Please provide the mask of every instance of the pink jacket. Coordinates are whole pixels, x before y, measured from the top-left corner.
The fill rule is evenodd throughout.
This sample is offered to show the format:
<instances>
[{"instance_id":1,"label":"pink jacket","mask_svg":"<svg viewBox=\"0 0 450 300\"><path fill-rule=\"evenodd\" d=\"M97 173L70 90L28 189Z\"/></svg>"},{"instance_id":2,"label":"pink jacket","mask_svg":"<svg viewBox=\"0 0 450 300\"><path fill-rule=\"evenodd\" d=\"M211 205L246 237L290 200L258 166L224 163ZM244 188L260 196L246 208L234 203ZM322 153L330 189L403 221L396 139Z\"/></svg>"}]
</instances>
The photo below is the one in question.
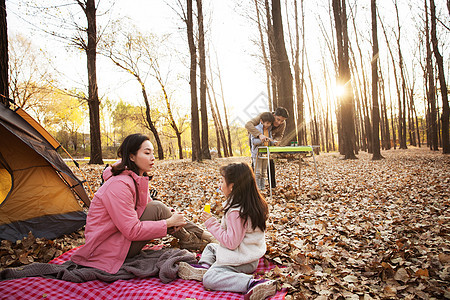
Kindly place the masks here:
<instances>
[{"instance_id":1,"label":"pink jacket","mask_svg":"<svg viewBox=\"0 0 450 300\"><path fill-rule=\"evenodd\" d=\"M95 194L90 206L86 222L85 233L85 245L74 253L71 259L78 264L96 268L112 274L117 273L124 262L132 241L141 241L164 237L167 233L167 225L165 220L155 221L139 221L148 202L153 200L148 196L148 178L139 176L134 172L127 170L116 176L112 176L110 167L103 172L103 177L106 181ZM139 196L135 195L137 190Z\"/></svg>"}]
</instances>

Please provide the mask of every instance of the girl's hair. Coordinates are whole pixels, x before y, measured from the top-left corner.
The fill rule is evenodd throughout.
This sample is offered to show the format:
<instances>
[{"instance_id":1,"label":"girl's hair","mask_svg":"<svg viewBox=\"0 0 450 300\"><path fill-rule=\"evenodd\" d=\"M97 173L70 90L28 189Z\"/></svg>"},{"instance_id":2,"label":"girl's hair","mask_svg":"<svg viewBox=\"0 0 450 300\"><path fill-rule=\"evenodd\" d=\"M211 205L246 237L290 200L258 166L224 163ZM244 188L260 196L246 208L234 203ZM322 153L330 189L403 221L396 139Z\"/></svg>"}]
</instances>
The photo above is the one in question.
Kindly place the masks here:
<instances>
[{"instance_id":1,"label":"girl's hair","mask_svg":"<svg viewBox=\"0 0 450 300\"><path fill-rule=\"evenodd\" d=\"M269 122L273 123L275 119L273 114L270 112L265 112L260 115L260 119L264 122Z\"/></svg>"},{"instance_id":2,"label":"girl's hair","mask_svg":"<svg viewBox=\"0 0 450 300\"><path fill-rule=\"evenodd\" d=\"M236 207L240 207L240 217L245 220L245 224L250 217L253 229L259 228L264 232L266 228L266 221L268 217L268 207L266 202L258 190L253 172L249 166L245 163L236 164L234 163L220 168L220 173L224 178L227 185L232 183L234 184L231 192L227 200L227 204L225 208L225 213L230 209Z\"/></svg>"},{"instance_id":3,"label":"girl's hair","mask_svg":"<svg viewBox=\"0 0 450 300\"><path fill-rule=\"evenodd\" d=\"M126 137L120 146L117 151L117 156L121 159L120 163L112 166L112 174L115 176L120 174L126 169L130 170L134 172L139 175L139 170L136 164L130 159L130 155L132 154L136 155L137 152L140 148L143 142L150 139L145 135L141 134L137 133L138 134L132 134ZM143 174L146 176L148 174Z\"/></svg>"}]
</instances>

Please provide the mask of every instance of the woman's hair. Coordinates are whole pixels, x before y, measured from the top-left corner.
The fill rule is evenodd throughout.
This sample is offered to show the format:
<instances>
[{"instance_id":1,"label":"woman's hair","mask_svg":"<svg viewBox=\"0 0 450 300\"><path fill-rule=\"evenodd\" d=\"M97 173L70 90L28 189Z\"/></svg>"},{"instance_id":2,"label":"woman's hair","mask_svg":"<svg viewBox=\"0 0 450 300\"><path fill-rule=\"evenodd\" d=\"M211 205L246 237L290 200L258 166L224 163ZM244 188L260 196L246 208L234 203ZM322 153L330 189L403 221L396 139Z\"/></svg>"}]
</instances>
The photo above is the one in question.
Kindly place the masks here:
<instances>
[{"instance_id":1,"label":"woman's hair","mask_svg":"<svg viewBox=\"0 0 450 300\"><path fill-rule=\"evenodd\" d=\"M286 120L289 116L289 114L287 110L283 107L280 107L276 108L274 115L275 114L276 116L280 116L286 118Z\"/></svg>"},{"instance_id":2,"label":"woman's hair","mask_svg":"<svg viewBox=\"0 0 450 300\"><path fill-rule=\"evenodd\" d=\"M275 119L273 114L270 112L263 112L265 113L261 113L260 118L263 122L269 122L273 123Z\"/></svg>"},{"instance_id":3,"label":"woman's hair","mask_svg":"<svg viewBox=\"0 0 450 300\"><path fill-rule=\"evenodd\" d=\"M132 134L126 137L120 146L117 151L117 156L122 160L117 164L112 166L112 174L115 176L120 174L126 169L130 170L139 175L139 170L136 164L130 159L130 155L132 154L136 155L137 152L140 148L143 142L150 139L145 135L141 134L137 133L138 134ZM144 174L145 176L148 174Z\"/></svg>"},{"instance_id":4,"label":"woman's hair","mask_svg":"<svg viewBox=\"0 0 450 300\"><path fill-rule=\"evenodd\" d=\"M266 202L258 190L253 172L249 166L245 163L236 164L234 163L220 168L220 174L224 177L226 184L234 184L231 192L227 199L228 201L225 209L225 213L230 209L236 207L240 207L240 217L246 221L250 217L253 229L259 228L264 232L266 228L266 221L268 217L268 207Z\"/></svg>"}]
</instances>

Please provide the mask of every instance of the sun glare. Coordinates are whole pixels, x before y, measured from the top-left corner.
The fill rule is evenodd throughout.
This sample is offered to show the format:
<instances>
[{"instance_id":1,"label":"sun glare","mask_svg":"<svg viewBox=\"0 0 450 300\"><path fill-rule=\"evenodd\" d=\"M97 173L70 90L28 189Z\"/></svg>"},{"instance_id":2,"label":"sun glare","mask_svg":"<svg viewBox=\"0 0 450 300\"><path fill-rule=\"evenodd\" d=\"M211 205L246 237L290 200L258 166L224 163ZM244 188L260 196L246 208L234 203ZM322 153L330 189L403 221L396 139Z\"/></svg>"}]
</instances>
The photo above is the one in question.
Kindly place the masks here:
<instances>
[{"instance_id":1,"label":"sun glare","mask_svg":"<svg viewBox=\"0 0 450 300\"><path fill-rule=\"evenodd\" d=\"M336 95L339 97L343 96L345 92L345 90L344 86L343 86L339 84L337 84L336 87Z\"/></svg>"}]
</instances>

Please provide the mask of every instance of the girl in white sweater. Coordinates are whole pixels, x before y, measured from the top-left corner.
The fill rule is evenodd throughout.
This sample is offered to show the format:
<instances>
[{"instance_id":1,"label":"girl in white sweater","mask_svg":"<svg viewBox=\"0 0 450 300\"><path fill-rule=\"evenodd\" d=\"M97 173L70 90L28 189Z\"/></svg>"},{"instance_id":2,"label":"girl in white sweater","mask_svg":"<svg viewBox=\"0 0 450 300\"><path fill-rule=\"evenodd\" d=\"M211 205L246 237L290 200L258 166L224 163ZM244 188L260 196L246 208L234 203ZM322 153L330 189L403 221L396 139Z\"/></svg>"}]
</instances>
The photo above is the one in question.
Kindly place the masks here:
<instances>
[{"instance_id":1,"label":"girl in white sweater","mask_svg":"<svg viewBox=\"0 0 450 300\"><path fill-rule=\"evenodd\" d=\"M226 202L224 206L224 216L220 222L209 213L203 212L201 218L208 230L217 240L221 244L209 243L204 250L198 265L191 265L181 262L178 274L181 278L202 281L205 289L245 293L245 299L264 299L276 293L276 282L269 280L255 280L251 274L256 270L259 260L266 252L266 248L264 231L266 230L266 221L268 217L268 208L266 202L259 192L255 181L255 177L250 167L244 163L231 164L220 169L222 177L221 189L226 197Z\"/></svg>"}]
</instances>

